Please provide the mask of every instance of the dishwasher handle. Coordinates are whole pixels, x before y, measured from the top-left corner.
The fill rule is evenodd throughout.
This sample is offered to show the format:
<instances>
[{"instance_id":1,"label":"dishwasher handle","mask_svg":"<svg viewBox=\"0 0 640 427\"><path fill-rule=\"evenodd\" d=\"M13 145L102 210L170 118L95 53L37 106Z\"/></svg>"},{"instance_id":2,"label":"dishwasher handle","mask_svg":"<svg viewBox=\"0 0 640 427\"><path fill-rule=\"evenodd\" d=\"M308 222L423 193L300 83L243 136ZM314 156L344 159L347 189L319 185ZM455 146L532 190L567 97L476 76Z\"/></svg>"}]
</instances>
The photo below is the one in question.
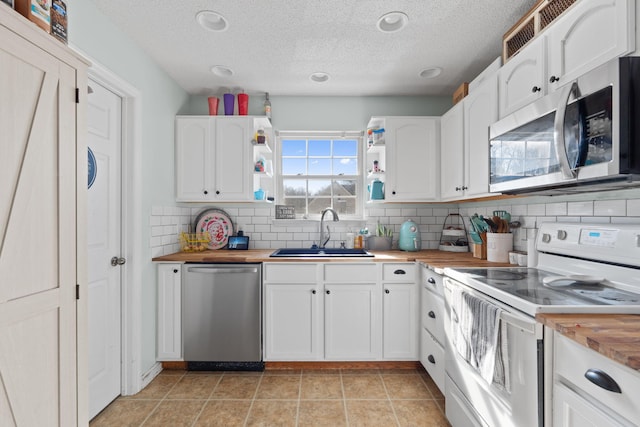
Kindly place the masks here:
<instances>
[{"instance_id":1,"label":"dishwasher handle","mask_svg":"<svg viewBox=\"0 0 640 427\"><path fill-rule=\"evenodd\" d=\"M241 273L245 274L248 273L258 273L258 267L196 267L190 267L186 270L191 273L210 274L230 274Z\"/></svg>"}]
</instances>

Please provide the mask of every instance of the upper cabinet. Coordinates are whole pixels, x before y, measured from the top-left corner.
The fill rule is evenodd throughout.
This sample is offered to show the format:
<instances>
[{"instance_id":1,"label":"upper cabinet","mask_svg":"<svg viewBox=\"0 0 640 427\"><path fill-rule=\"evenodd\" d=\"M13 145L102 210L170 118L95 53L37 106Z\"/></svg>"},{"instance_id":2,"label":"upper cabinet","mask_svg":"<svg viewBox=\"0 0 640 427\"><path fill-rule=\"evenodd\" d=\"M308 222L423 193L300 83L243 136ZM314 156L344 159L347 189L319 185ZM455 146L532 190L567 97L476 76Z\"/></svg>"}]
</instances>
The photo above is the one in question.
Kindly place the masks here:
<instances>
[{"instance_id":1,"label":"upper cabinet","mask_svg":"<svg viewBox=\"0 0 640 427\"><path fill-rule=\"evenodd\" d=\"M500 94L500 116L503 117L544 95L557 89L581 75L615 58L632 52L635 48L635 16L633 0L589 0L575 3L567 12L555 21L540 35L502 67L499 74Z\"/></svg>"},{"instance_id":2,"label":"upper cabinet","mask_svg":"<svg viewBox=\"0 0 640 427\"><path fill-rule=\"evenodd\" d=\"M267 118L244 116L223 117L207 116L178 116L176 120L176 185L177 201L188 202L198 202L215 201L219 202L236 201L250 201L255 200L253 192L263 185L263 179L254 179L254 172L259 169L258 174L264 175L272 160L259 153L270 153L269 145L271 126ZM264 143L258 144L257 135L259 130L265 131Z\"/></svg>"},{"instance_id":3,"label":"upper cabinet","mask_svg":"<svg viewBox=\"0 0 640 427\"><path fill-rule=\"evenodd\" d=\"M367 160L367 169L372 170L373 160L379 160L378 166L385 173L377 172L371 175L384 182L384 201L391 202L432 201L437 200L439 192L439 117L387 117L385 118L372 118L369 124L369 128L384 129L384 136L378 138L378 142L368 147Z\"/></svg>"},{"instance_id":4,"label":"upper cabinet","mask_svg":"<svg viewBox=\"0 0 640 427\"><path fill-rule=\"evenodd\" d=\"M487 77L461 102L452 107L441 119L441 163L442 167L441 182L441 200L455 200L485 196L489 195L489 126L498 119L498 97L497 78L495 74Z\"/></svg>"}]
</instances>

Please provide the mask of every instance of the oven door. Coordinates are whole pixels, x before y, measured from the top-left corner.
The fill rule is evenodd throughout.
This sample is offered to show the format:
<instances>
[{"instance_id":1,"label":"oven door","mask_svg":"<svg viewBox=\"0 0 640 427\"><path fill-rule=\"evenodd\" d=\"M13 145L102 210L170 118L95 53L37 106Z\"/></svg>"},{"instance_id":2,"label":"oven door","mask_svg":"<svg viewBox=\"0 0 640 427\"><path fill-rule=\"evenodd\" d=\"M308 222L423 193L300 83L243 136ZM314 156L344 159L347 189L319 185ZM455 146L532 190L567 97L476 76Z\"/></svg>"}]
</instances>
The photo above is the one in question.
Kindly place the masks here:
<instances>
[{"instance_id":1,"label":"oven door","mask_svg":"<svg viewBox=\"0 0 640 427\"><path fill-rule=\"evenodd\" d=\"M445 306L445 327L446 335L445 346L446 370L448 378L456 387L446 387L446 416L452 420L459 419L460 406L468 406L465 412L474 418L472 424L488 426L539 427L543 425L543 371L543 327L533 319L481 293L446 276L444 280ZM451 311L453 293L456 287L478 298L498 306L502 309L501 321L505 327L501 330L506 331L508 368L510 385L508 390L485 381L475 369L469 365L457 351L453 342Z\"/></svg>"}]
</instances>

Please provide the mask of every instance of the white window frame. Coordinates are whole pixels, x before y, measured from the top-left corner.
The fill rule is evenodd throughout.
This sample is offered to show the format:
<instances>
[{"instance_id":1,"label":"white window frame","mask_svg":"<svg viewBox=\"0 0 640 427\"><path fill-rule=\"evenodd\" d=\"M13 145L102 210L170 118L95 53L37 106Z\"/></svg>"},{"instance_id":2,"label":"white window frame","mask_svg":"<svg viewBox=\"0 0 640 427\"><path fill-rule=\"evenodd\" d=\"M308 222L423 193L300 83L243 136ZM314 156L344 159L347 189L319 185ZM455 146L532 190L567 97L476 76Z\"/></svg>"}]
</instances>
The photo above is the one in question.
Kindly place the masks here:
<instances>
[{"instance_id":1,"label":"white window frame","mask_svg":"<svg viewBox=\"0 0 640 427\"><path fill-rule=\"evenodd\" d=\"M345 176L345 180L355 178L356 182L356 211L354 215L340 214L340 219L362 220L364 216L364 202L366 199L366 190L364 185L365 179L365 143L363 131L276 131L276 143L274 148L276 161L276 171L275 175L276 189L276 204L284 204L284 199L283 182L286 177L282 174L282 140L285 139L355 139L358 141L357 160L358 165L357 170L357 175L353 175ZM311 214L307 215L296 211L296 219L320 219L320 214ZM315 175L313 179L336 179L337 175Z\"/></svg>"}]
</instances>

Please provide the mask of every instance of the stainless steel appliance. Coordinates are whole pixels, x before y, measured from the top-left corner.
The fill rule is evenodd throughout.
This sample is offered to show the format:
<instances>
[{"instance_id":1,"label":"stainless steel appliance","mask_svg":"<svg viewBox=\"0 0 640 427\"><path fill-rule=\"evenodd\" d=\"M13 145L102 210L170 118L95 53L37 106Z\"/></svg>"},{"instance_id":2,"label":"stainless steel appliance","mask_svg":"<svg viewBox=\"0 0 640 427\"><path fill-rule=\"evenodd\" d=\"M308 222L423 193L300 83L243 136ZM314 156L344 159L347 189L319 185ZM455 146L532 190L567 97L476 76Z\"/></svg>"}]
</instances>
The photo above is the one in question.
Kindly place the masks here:
<instances>
[{"instance_id":1,"label":"stainless steel appliance","mask_svg":"<svg viewBox=\"0 0 640 427\"><path fill-rule=\"evenodd\" d=\"M557 194L593 190L596 185L602 190L620 188L635 185L640 173L640 150L637 145L640 134L640 122L637 117L640 107L640 57L626 57L614 60L584 75L573 82L502 119L490 127L491 148L490 153L490 191L508 193L543 192L547 194Z\"/></svg>"},{"instance_id":2,"label":"stainless steel appliance","mask_svg":"<svg viewBox=\"0 0 640 427\"><path fill-rule=\"evenodd\" d=\"M543 379L545 351L544 328L533 318L538 312L597 313L640 313L640 225L565 223L543 223L537 235L536 246L539 261L537 268L445 268L445 327L447 331L446 346L446 413L453 426L508 426L521 427L551 425L545 410ZM500 351L496 351L495 366L503 370L508 380L496 383L495 379L483 377L461 353L452 333L460 322L459 303L455 296L462 292L496 309L499 321Z\"/></svg>"},{"instance_id":3,"label":"stainless steel appliance","mask_svg":"<svg viewBox=\"0 0 640 427\"><path fill-rule=\"evenodd\" d=\"M183 348L184 360L189 363L189 369L229 369L254 370L263 368L262 357L261 318L261 264L187 264L183 272L182 302Z\"/></svg>"}]
</instances>

